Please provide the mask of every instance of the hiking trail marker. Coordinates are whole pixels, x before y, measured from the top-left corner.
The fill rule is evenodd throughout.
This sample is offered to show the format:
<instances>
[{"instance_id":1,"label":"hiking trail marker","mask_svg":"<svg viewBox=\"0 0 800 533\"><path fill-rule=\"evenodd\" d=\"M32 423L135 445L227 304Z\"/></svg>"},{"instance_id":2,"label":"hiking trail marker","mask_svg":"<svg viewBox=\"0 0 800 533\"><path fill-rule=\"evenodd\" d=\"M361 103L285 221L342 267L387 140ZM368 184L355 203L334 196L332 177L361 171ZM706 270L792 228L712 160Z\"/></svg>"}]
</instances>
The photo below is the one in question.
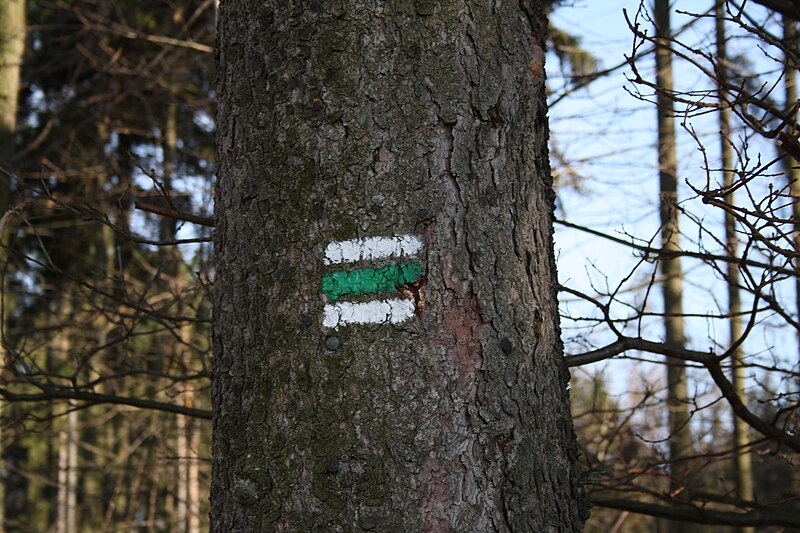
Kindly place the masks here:
<instances>
[{"instance_id":1,"label":"hiking trail marker","mask_svg":"<svg viewBox=\"0 0 800 533\"><path fill-rule=\"evenodd\" d=\"M330 328L354 324L399 324L413 317L415 313L415 304L413 300L401 297L366 301L351 301L350 298L395 291L402 286L414 283L422 277L422 267L417 257L423 246L421 239L413 234L388 237L372 237L352 240L332 242L325 248L324 265L345 265L349 263L364 263L363 267L350 270L335 270L324 275L321 284L321 290L331 301L324 306L323 326ZM338 301L343 298L349 299L345 301Z\"/></svg>"}]
</instances>

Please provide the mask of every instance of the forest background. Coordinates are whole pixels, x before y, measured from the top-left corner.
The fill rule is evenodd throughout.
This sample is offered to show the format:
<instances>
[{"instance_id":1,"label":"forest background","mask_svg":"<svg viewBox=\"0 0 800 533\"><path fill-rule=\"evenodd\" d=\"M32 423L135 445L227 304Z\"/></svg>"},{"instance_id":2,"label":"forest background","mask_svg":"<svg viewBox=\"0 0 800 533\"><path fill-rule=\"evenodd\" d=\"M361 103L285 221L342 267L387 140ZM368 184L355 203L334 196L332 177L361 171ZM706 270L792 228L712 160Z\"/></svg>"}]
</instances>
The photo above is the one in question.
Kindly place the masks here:
<instances>
[{"instance_id":1,"label":"forest background","mask_svg":"<svg viewBox=\"0 0 800 533\"><path fill-rule=\"evenodd\" d=\"M797 9L793 2L683 2L644 4L632 1L554 3L548 68L552 163L558 197L557 247L565 353L572 372L572 411L587 473L586 488L596 505L586 531L790 530L800 528L798 509L798 301L798 167L796 71L798 66ZM3 342L0 507L0 531L201 531L207 529L210 440L210 306L207 291L213 277L212 249L215 112L214 38L215 0L73 1L3 0L0 16L0 166L5 178L0 188ZM656 48L670 56L675 74L665 81L664 55L656 69ZM674 202L665 187L665 173L678 186ZM670 121L677 131L673 142L667 134ZM664 12L669 12L673 28L665 28Z\"/></svg>"}]
</instances>

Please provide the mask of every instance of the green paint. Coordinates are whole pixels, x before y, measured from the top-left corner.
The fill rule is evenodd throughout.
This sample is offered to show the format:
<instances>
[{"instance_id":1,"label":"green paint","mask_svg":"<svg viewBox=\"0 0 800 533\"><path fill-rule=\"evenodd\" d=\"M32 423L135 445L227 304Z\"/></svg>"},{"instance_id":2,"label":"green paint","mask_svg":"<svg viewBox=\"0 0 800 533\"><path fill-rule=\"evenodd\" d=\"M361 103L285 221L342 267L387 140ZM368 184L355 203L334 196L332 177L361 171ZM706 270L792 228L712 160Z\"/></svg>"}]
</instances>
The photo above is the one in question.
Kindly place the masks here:
<instances>
[{"instance_id":1,"label":"green paint","mask_svg":"<svg viewBox=\"0 0 800 533\"><path fill-rule=\"evenodd\" d=\"M415 282L420 278L422 269L419 262L407 263L389 264L379 268L369 268L350 271L339 271L325 275L322 280L321 290L334 302L344 295L358 295L391 291L403 285Z\"/></svg>"}]
</instances>

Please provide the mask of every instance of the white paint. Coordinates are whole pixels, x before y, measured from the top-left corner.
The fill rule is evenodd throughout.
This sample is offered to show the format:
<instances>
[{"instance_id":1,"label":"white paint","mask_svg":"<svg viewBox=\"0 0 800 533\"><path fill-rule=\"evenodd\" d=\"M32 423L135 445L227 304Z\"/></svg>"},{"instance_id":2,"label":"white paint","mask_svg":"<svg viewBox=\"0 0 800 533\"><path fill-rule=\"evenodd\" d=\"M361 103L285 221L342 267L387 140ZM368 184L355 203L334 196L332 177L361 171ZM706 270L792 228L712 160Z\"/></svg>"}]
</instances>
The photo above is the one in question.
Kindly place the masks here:
<instances>
[{"instance_id":1,"label":"white paint","mask_svg":"<svg viewBox=\"0 0 800 533\"><path fill-rule=\"evenodd\" d=\"M341 263L347 263L361 261L366 261L399 256L411 256L417 254L422 248L423 244L420 238L414 235L401 235L390 237L372 237L352 240L332 242L326 247L324 261L326 265Z\"/></svg>"},{"instance_id":2,"label":"white paint","mask_svg":"<svg viewBox=\"0 0 800 533\"><path fill-rule=\"evenodd\" d=\"M386 323L399 324L413 317L415 310L414 302L407 299L390 299L388 300L377 300L359 303L355 302L343 302L325 305L324 311L323 326L330 328L352 324L381 324Z\"/></svg>"}]
</instances>

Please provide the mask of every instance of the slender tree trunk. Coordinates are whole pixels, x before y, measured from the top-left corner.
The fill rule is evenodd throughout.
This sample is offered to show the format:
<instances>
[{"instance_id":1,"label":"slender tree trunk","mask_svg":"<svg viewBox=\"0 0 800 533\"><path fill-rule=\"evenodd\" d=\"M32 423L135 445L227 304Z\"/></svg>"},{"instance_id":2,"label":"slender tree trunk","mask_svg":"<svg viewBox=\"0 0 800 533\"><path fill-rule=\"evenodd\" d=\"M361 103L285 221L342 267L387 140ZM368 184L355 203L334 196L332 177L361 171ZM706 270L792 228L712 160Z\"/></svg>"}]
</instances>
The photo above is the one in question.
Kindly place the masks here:
<instances>
[{"instance_id":1,"label":"slender tree trunk","mask_svg":"<svg viewBox=\"0 0 800 533\"><path fill-rule=\"evenodd\" d=\"M25 18L25 0L3 0L0 4L0 169L2 169L0 183L0 207L5 212L10 203L10 176L8 175L10 160L13 154L13 139L16 128L20 72L25 40L26 23Z\"/></svg>"},{"instance_id":2,"label":"slender tree trunk","mask_svg":"<svg viewBox=\"0 0 800 533\"><path fill-rule=\"evenodd\" d=\"M177 479L175 525L175 529L176 533L186 533L187 519L187 497L188 491L187 482L188 478L187 465L188 450L187 431L187 417L180 415L176 415L176 452L177 460L176 471Z\"/></svg>"},{"instance_id":3,"label":"slender tree trunk","mask_svg":"<svg viewBox=\"0 0 800 533\"><path fill-rule=\"evenodd\" d=\"M10 163L14 148L14 136L16 131L20 70L24 48L26 24L25 19L25 0L3 0L0 4L0 217L6 214L11 206L11 173ZM9 311L5 280L8 269L8 252L12 225L8 219L4 219L0 232L0 297L2 301L0 308L0 370L7 365L5 319ZM4 474L0 474L0 533L5 531L6 478ZM2 424L4 405L0 402L0 473L5 472Z\"/></svg>"},{"instance_id":4,"label":"slender tree trunk","mask_svg":"<svg viewBox=\"0 0 800 533\"><path fill-rule=\"evenodd\" d=\"M199 436L195 426L194 420L190 419L187 422L188 444L187 487L187 504L188 522L187 529L188 533L200 533L200 496L199 463L197 453L199 442ZM184 399L184 406L189 407L193 407L195 393L193 384L189 384Z\"/></svg>"},{"instance_id":5,"label":"slender tree trunk","mask_svg":"<svg viewBox=\"0 0 800 533\"><path fill-rule=\"evenodd\" d=\"M161 529L157 525L159 490L159 486L161 479L162 468L158 465L154 468L150 480L150 487L147 510L147 533L155 533ZM163 413L157 413L157 425L163 426L165 417Z\"/></svg>"},{"instance_id":6,"label":"slender tree trunk","mask_svg":"<svg viewBox=\"0 0 800 533\"><path fill-rule=\"evenodd\" d=\"M78 533L77 495L78 487L78 454L80 434L79 431L79 412L73 408L67 415L68 437L67 445L68 467L66 491L67 491L66 506L66 533Z\"/></svg>"},{"instance_id":7,"label":"slender tree trunk","mask_svg":"<svg viewBox=\"0 0 800 533\"><path fill-rule=\"evenodd\" d=\"M200 524L199 464L196 457L197 437L193 429L192 419L178 414L176 420L177 487L176 494L176 532L200 533ZM163 177L165 188L169 191L175 175L175 162L177 158L177 106L171 102L167 108L164 136L162 143L164 151ZM191 279L191 273L182 268L182 259L178 247L166 248L163 259L166 263L164 269L173 284L170 290L176 294L183 292L183 278ZM172 345L176 348L172 354L184 372L189 372L193 365L189 348L192 332L191 323L180 324L178 332L181 343ZM176 239L176 221L165 216L160 223L160 238L166 241ZM193 384L188 381L182 394L184 406L193 407L195 392ZM178 303L179 315L183 304Z\"/></svg>"},{"instance_id":8,"label":"slender tree trunk","mask_svg":"<svg viewBox=\"0 0 800 533\"><path fill-rule=\"evenodd\" d=\"M677 159L674 120L674 104L670 96L673 86L671 47L670 10L669 0L655 0L654 17L657 38L656 57L656 81L659 88L657 99L658 153L660 184L660 207L662 248L671 251L680 249L679 241ZM692 453L692 438L690 426L690 407L685 363L679 360L667 357L667 388L668 424L670 433L669 444L671 467L671 492L676 495L685 489L688 483L686 468L682 458ZM682 298L682 270L679 258L665 258L660 261L663 283L665 343L681 348L685 343ZM670 531L686 531L687 526L676 522L670 526Z\"/></svg>"},{"instance_id":9,"label":"slender tree trunk","mask_svg":"<svg viewBox=\"0 0 800 533\"><path fill-rule=\"evenodd\" d=\"M798 54L800 54L800 33L797 28L797 22L787 17L783 17L784 42L791 52L785 56L784 67L785 107L789 114L798 100L797 81L797 70L800 66L797 62ZM792 218L796 221L800 221L800 164L786 153L783 161L786 175L788 180L792 199ZM795 250L800 253L800 222L795 222L793 234ZM800 274L795 279L796 307L797 315L800 319ZM796 136L798 132L797 119L797 112L791 117L792 121L789 126L791 128L790 135ZM800 331L798 331L798 350L800 350Z\"/></svg>"},{"instance_id":10,"label":"slender tree trunk","mask_svg":"<svg viewBox=\"0 0 800 533\"><path fill-rule=\"evenodd\" d=\"M733 170L734 164L731 143L731 109L727 105L726 92L724 88L728 82L725 22L725 0L718 0L715 7L716 15L716 37L718 61L720 66L718 70L720 98L721 107L719 112L721 163L723 171L723 187L731 191L725 200L734 204L734 174ZM733 414L734 437L733 441L735 486L738 499L745 501L754 501L752 469L752 460L749 448L748 426L740 418ZM743 331L740 315L741 305L739 288L740 284L740 276L738 266L735 262L728 262L726 274L728 294L729 332L729 342L732 347L741 338ZM734 389L743 403L747 406L746 377L742 346L738 345L731 355L732 381ZM727 251L730 257L738 258L738 242L735 217L726 211L724 215L725 236ZM742 527L736 529L741 533L753 533L754 527Z\"/></svg>"},{"instance_id":11,"label":"slender tree trunk","mask_svg":"<svg viewBox=\"0 0 800 533\"><path fill-rule=\"evenodd\" d=\"M585 516L579 488L580 474L558 324L557 287L552 240L553 193L547 151L547 126L543 68L546 19L539 2L437 2L426 0L265 1L229 0L220 5L217 222L215 236L217 275L214 285L214 421L211 530L216 532L287 531L505 532L578 531Z\"/></svg>"},{"instance_id":12,"label":"slender tree trunk","mask_svg":"<svg viewBox=\"0 0 800 533\"><path fill-rule=\"evenodd\" d=\"M185 428L186 434L187 454L185 455L187 480L186 478L187 522L186 532L191 533L200 533L200 497L199 474L199 463L197 453L199 446L199 437L194 421L186 416ZM188 322L183 322L180 328L180 333L183 365L186 371L191 371L192 365L190 345L192 339L193 325ZM187 382L183 400L184 406L190 408L194 407L196 393L193 381ZM187 272L187 279L191 278Z\"/></svg>"},{"instance_id":13,"label":"slender tree trunk","mask_svg":"<svg viewBox=\"0 0 800 533\"><path fill-rule=\"evenodd\" d=\"M58 444L59 442L58 457L57 499L56 524L56 533L66 533L68 528L67 523L67 490L69 466L68 459L68 432L64 430L59 431Z\"/></svg>"},{"instance_id":14,"label":"slender tree trunk","mask_svg":"<svg viewBox=\"0 0 800 533\"><path fill-rule=\"evenodd\" d=\"M164 155L163 164L163 178L164 186L167 191L171 191L177 158L177 105L172 101L167 107L162 143L162 147ZM168 217L161 217L159 224L160 235L160 239L166 241L175 239L176 229L176 220ZM165 249L167 253L172 252L173 259L180 254L177 246L172 246ZM175 275L177 268L173 268L170 274ZM176 267L177 263L171 266Z\"/></svg>"},{"instance_id":15,"label":"slender tree trunk","mask_svg":"<svg viewBox=\"0 0 800 533\"><path fill-rule=\"evenodd\" d=\"M70 410L66 416L66 426L59 434L58 486L57 499L58 506L57 517L57 533L77 533L77 487L78 479L77 472L78 462L79 422L78 411L68 404ZM60 336L58 347L59 358L69 365L72 341L69 328L63 330ZM72 308L68 301L70 297L65 294L62 298L63 303L60 307L66 316L70 315Z\"/></svg>"}]
</instances>

